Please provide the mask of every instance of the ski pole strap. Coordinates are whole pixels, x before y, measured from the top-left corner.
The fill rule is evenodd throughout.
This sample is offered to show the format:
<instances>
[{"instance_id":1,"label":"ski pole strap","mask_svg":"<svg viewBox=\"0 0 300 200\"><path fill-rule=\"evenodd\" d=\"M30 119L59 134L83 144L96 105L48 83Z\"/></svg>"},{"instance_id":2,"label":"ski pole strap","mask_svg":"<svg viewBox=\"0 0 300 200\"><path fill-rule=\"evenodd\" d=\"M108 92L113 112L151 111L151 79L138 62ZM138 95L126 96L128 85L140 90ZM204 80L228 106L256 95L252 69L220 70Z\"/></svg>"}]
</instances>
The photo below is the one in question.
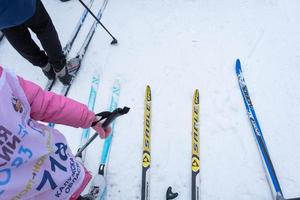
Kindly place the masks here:
<instances>
[{"instance_id":1,"label":"ski pole strap","mask_svg":"<svg viewBox=\"0 0 300 200\"><path fill-rule=\"evenodd\" d=\"M108 111L106 111L96 114L96 116L100 117L100 119L95 121L92 123L92 127L96 125L96 124L104 119L106 119L105 120L102 125L102 126L104 129L108 127L110 123L116 119L116 118L120 116L128 113L130 109L131 108L125 107L116 109L112 112Z\"/></svg>"},{"instance_id":2,"label":"ski pole strap","mask_svg":"<svg viewBox=\"0 0 300 200\"><path fill-rule=\"evenodd\" d=\"M104 129L108 127L110 124L111 123L118 117L128 113L130 109L131 108L125 107L121 108L119 108L115 109L113 112L105 111L95 115L100 117L100 119L92 123L92 127L93 126L97 123L104 119L106 119L105 120L102 125L102 126ZM90 138L89 139L78 151L75 156L76 157L81 157L82 155L82 153L87 147L98 135L98 133L94 133L94 135Z\"/></svg>"}]
</instances>

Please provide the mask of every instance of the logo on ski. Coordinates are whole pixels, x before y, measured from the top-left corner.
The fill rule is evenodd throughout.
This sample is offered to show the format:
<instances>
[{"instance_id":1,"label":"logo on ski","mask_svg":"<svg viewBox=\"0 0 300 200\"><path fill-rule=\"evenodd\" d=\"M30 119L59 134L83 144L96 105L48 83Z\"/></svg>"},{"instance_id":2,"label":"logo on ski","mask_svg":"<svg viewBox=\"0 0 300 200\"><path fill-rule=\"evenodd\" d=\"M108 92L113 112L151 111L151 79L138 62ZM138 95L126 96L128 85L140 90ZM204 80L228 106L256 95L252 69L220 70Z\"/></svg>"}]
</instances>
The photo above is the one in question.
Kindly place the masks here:
<instances>
[{"instance_id":1,"label":"logo on ski","mask_svg":"<svg viewBox=\"0 0 300 200\"><path fill-rule=\"evenodd\" d=\"M143 166L144 168L148 168L150 165L151 158L149 153L145 152L144 154L143 152Z\"/></svg>"},{"instance_id":2,"label":"logo on ski","mask_svg":"<svg viewBox=\"0 0 300 200\"><path fill-rule=\"evenodd\" d=\"M200 167L200 162L199 157L198 157L194 155L193 154L192 161L192 171L195 172L199 171Z\"/></svg>"}]
</instances>

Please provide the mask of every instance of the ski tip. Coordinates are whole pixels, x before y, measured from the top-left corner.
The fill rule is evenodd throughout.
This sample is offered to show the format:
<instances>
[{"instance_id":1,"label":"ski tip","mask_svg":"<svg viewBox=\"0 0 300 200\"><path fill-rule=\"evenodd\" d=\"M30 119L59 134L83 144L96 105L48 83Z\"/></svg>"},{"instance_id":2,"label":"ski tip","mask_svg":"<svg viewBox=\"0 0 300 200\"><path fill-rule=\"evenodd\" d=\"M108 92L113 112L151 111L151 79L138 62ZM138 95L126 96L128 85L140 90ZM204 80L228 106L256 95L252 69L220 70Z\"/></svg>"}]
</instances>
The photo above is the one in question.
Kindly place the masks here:
<instances>
[{"instance_id":1,"label":"ski tip","mask_svg":"<svg viewBox=\"0 0 300 200\"><path fill-rule=\"evenodd\" d=\"M113 88L116 89L118 89L119 91L120 87L120 79L121 78L117 77L114 82L113 84Z\"/></svg>"},{"instance_id":2,"label":"ski tip","mask_svg":"<svg viewBox=\"0 0 300 200\"><path fill-rule=\"evenodd\" d=\"M116 84L120 84L121 80L121 77L119 76L117 76L114 82Z\"/></svg>"},{"instance_id":3,"label":"ski tip","mask_svg":"<svg viewBox=\"0 0 300 200\"><path fill-rule=\"evenodd\" d=\"M199 90L197 89L195 89L194 96L194 102L195 104L199 104Z\"/></svg>"},{"instance_id":4,"label":"ski tip","mask_svg":"<svg viewBox=\"0 0 300 200\"><path fill-rule=\"evenodd\" d=\"M151 96L151 89L149 85L147 85L146 88L146 99L147 101L151 101L152 97Z\"/></svg>"},{"instance_id":5,"label":"ski tip","mask_svg":"<svg viewBox=\"0 0 300 200\"><path fill-rule=\"evenodd\" d=\"M236 73L240 73L241 69L241 64L239 59L237 59L236 62Z\"/></svg>"}]
</instances>

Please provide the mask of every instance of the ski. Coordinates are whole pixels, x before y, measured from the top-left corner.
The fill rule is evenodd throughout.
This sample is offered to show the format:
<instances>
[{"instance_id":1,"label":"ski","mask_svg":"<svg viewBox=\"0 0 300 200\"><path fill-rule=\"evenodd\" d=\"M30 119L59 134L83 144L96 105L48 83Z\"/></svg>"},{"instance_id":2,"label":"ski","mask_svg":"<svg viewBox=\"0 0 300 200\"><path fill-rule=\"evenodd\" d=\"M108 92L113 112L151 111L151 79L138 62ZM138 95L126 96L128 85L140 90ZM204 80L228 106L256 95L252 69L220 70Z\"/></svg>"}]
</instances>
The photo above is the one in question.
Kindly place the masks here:
<instances>
[{"instance_id":1,"label":"ski","mask_svg":"<svg viewBox=\"0 0 300 200\"><path fill-rule=\"evenodd\" d=\"M111 126L112 130L110 135L105 139L104 145L102 151L100 163L99 167L98 174L105 178L106 176L106 172L105 168L107 165L112 142L115 126L115 121L113 121ZM118 78L114 83L112 90L112 96L109 111L111 112L117 108L118 104L119 97L120 91L120 84ZM104 191L99 197L100 200L105 200L106 196L106 188L104 188Z\"/></svg>"},{"instance_id":2,"label":"ski","mask_svg":"<svg viewBox=\"0 0 300 200\"><path fill-rule=\"evenodd\" d=\"M79 32L82 26L83 25L88 13L88 10L86 9L85 8L79 20L74 29L70 38L67 43L63 49L63 54L67 56L68 55ZM90 0L89 7L90 8L91 8L94 1L95 0Z\"/></svg>"},{"instance_id":3,"label":"ski","mask_svg":"<svg viewBox=\"0 0 300 200\"><path fill-rule=\"evenodd\" d=\"M61 91L61 93L63 96L67 96L69 91L78 72L81 66L82 61L85 55L87 49L95 32L98 23L96 22L98 21L94 21L80 49L77 53L77 55L69 61L71 67L69 73L74 77L69 85L64 85ZM107 4L108 0L104 0L103 4L97 15L97 18L100 20L102 16L103 11L105 8ZM54 127L55 124L50 122L48 126L53 127Z\"/></svg>"},{"instance_id":4,"label":"ski","mask_svg":"<svg viewBox=\"0 0 300 200\"><path fill-rule=\"evenodd\" d=\"M99 85L100 79L99 74L96 72L95 72L92 78L92 80L89 97L88 104L88 106L89 110L93 111L94 109L95 102ZM80 148L88 141L90 133L90 128L87 128L83 130L81 137L80 144ZM85 162L86 153L86 149L85 152L84 150L80 156L83 163Z\"/></svg>"},{"instance_id":5,"label":"ski","mask_svg":"<svg viewBox=\"0 0 300 200\"><path fill-rule=\"evenodd\" d=\"M273 165L266 144L257 118L254 109L253 105L251 101L247 86L242 72L241 64L239 59L237 59L236 62L236 74L237 76L240 89L247 112L253 131L258 148L262 159L264 164L265 169L274 199L277 200L285 200ZM291 198L293 199L288 199L291 200L300 200L300 198Z\"/></svg>"},{"instance_id":6,"label":"ski","mask_svg":"<svg viewBox=\"0 0 300 200\"><path fill-rule=\"evenodd\" d=\"M199 134L199 115L200 111L199 102L199 92L197 88L194 93L192 109L192 156L191 169L192 174L191 179L191 199L194 200L200 200L200 191L199 182L200 162L200 142L199 144L200 139Z\"/></svg>"},{"instance_id":7,"label":"ski","mask_svg":"<svg viewBox=\"0 0 300 200\"><path fill-rule=\"evenodd\" d=\"M97 21L94 21L79 51L78 51L76 56L69 61L70 62L72 67L70 70L70 72L73 76L73 78L70 84L65 86L63 86L61 93L62 94L66 97L68 93L77 74L81 66L81 63L84 57L88 47L94 35L96 28L98 24ZM100 20L102 16L103 11L105 8L107 4L108 0L104 0L103 4L97 15L97 18Z\"/></svg>"},{"instance_id":8,"label":"ski","mask_svg":"<svg viewBox=\"0 0 300 200\"><path fill-rule=\"evenodd\" d=\"M70 38L65 46L64 45L63 52L64 54L67 59L67 57L79 32L87 16L89 10L85 9L84 10L74 29ZM52 88L56 80L57 79L52 79L54 80L48 80L45 87L45 90L50 91ZM91 8L94 0L90 0L89 7L90 8Z\"/></svg>"},{"instance_id":9,"label":"ski","mask_svg":"<svg viewBox=\"0 0 300 200\"><path fill-rule=\"evenodd\" d=\"M150 175L151 155L151 116L152 102L151 89L149 85L147 85L145 94L144 105L144 123L143 140L143 144L142 165L142 181L141 196L141 200L150 200Z\"/></svg>"}]
</instances>

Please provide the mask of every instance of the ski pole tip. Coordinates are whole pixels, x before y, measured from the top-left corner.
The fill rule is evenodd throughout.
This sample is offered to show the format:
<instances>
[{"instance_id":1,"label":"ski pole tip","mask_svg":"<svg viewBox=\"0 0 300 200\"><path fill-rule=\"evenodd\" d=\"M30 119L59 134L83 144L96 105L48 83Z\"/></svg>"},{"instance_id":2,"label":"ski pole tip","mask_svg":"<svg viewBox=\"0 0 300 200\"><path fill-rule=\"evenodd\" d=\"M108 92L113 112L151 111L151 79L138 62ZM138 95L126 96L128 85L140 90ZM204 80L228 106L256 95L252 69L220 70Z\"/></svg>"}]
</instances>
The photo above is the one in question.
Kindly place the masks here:
<instances>
[{"instance_id":1,"label":"ski pole tip","mask_svg":"<svg viewBox=\"0 0 300 200\"><path fill-rule=\"evenodd\" d=\"M173 187L169 186L166 193L166 200L168 200L175 199L178 195L178 193L176 192L172 192L172 188Z\"/></svg>"},{"instance_id":2,"label":"ski pole tip","mask_svg":"<svg viewBox=\"0 0 300 200\"><path fill-rule=\"evenodd\" d=\"M119 43L118 42L114 37L111 43L111 45L115 45Z\"/></svg>"}]
</instances>

